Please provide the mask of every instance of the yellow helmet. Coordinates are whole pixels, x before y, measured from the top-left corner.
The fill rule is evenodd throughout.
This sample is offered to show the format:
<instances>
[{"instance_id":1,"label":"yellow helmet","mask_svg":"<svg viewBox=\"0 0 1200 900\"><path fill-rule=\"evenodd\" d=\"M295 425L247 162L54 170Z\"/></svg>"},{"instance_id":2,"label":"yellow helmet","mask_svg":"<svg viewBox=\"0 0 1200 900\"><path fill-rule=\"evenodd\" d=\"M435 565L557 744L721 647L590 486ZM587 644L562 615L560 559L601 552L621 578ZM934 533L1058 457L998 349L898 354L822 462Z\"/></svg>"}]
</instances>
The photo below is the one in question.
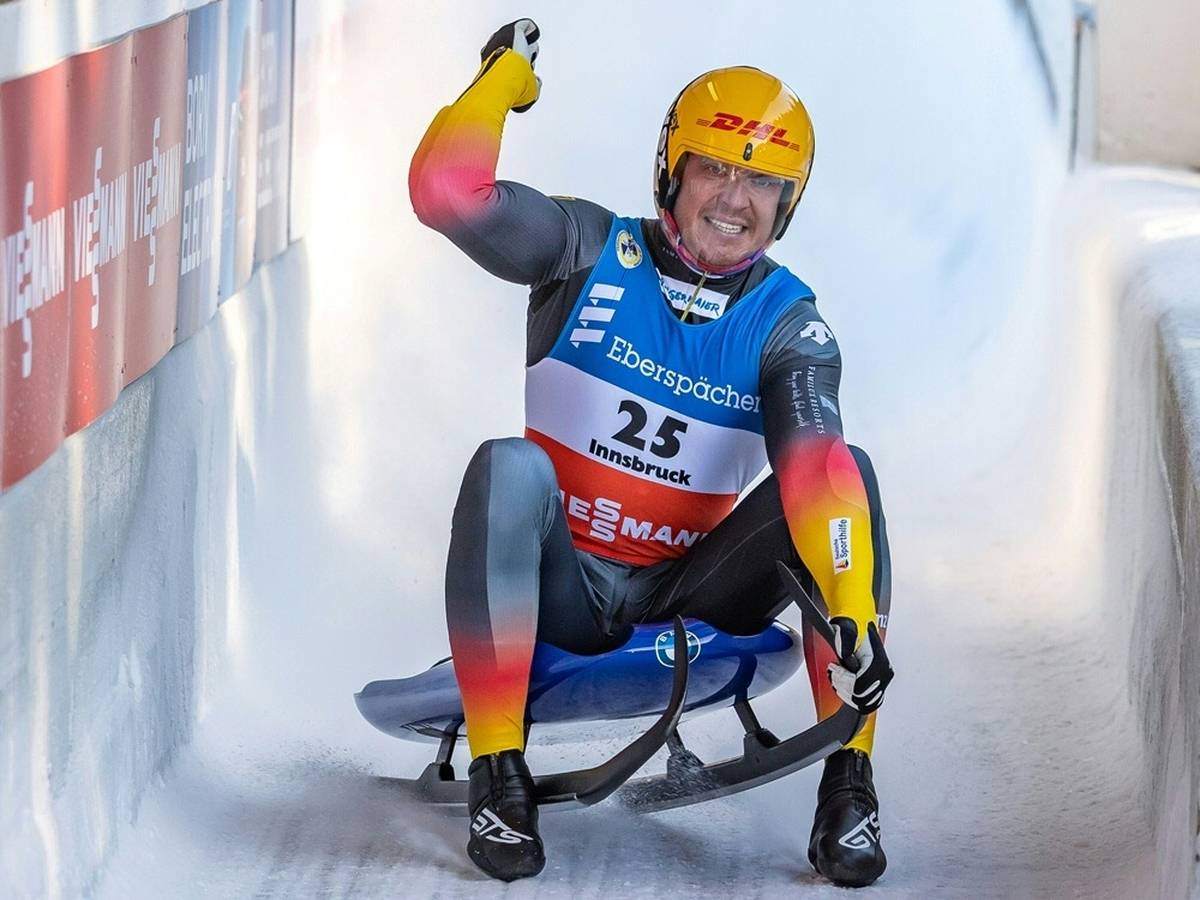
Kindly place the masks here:
<instances>
[{"instance_id":1,"label":"yellow helmet","mask_svg":"<svg viewBox=\"0 0 1200 900\"><path fill-rule=\"evenodd\" d=\"M685 154L694 153L783 178L788 182L781 196L771 240L778 240L785 232L808 179L814 153L814 137L809 115L797 95L779 79L757 68L742 66L712 70L697 77L680 92L665 116L656 155L654 185L655 206L674 244L680 241L671 212L679 186Z\"/></svg>"}]
</instances>

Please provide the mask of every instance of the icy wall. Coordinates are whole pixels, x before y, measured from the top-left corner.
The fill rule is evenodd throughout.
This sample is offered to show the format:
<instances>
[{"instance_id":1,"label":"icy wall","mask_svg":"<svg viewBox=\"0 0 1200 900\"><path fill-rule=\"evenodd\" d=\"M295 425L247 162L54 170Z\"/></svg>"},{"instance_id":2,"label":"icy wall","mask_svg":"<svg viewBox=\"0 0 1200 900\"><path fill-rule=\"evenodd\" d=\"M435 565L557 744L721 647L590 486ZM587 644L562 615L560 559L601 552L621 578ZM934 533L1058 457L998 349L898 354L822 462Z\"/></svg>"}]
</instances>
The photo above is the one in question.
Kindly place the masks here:
<instances>
[{"instance_id":1,"label":"icy wall","mask_svg":"<svg viewBox=\"0 0 1200 900\"><path fill-rule=\"evenodd\" d=\"M307 297L303 246L299 244L273 265L260 271L236 301L225 305L211 323L123 393L116 405L95 424L69 440L52 459L2 497L0 520L4 565L0 607L0 788L0 883L9 897L78 896L87 890L110 852L117 828L135 817L142 792L188 739L213 679L243 654L238 589L239 541L254 499L256 433L272 416L281 385L296 386L296 372L276 372L274 346L300 342Z\"/></svg>"},{"instance_id":2,"label":"icy wall","mask_svg":"<svg viewBox=\"0 0 1200 900\"><path fill-rule=\"evenodd\" d=\"M1148 169L1096 169L1084 173L1068 196L1075 223L1064 258L1076 290L1107 324L1091 335L1107 350L1100 383L1107 384L1101 428L1073 434L1082 456L1090 445L1104 447L1100 472L1104 501L1098 511L1104 525L1095 547L1104 577L1099 612L1111 642L1111 661L1126 678L1128 710L1138 738L1136 751L1123 759L1130 785L1136 785L1136 803L1151 825L1156 864L1158 897L1186 897L1193 874L1200 770L1200 434L1200 177Z\"/></svg>"}]
</instances>

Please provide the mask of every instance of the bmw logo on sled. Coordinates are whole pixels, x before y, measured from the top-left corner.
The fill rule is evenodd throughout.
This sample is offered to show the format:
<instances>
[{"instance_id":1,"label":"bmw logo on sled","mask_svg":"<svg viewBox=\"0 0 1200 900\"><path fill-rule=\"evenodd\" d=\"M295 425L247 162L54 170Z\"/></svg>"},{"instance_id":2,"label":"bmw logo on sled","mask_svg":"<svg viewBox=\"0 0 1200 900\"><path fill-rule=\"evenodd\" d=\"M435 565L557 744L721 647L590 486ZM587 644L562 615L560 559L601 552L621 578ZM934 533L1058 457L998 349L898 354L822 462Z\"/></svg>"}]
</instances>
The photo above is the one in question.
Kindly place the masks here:
<instances>
[{"instance_id":1,"label":"bmw logo on sled","mask_svg":"<svg viewBox=\"0 0 1200 900\"><path fill-rule=\"evenodd\" d=\"M659 663L665 667L672 668L674 664L675 652L673 631L668 630L660 633L655 642L655 652ZM689 665L699 657L701 650L701 641L693 631L687 629L686 636Z\"/></svg>"}]
</instances>

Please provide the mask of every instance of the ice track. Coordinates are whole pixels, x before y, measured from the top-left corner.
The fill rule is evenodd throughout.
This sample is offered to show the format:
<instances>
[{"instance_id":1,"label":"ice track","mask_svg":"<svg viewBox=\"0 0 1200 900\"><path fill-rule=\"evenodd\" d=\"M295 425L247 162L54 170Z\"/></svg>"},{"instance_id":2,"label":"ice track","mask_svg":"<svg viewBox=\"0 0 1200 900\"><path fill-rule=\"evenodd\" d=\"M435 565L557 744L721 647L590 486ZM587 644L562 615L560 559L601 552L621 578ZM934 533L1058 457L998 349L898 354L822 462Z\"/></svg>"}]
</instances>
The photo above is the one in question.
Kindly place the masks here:
<instances>
[{"instance_id":1,"label":"ice track","mask_svg":"<svg viewBox=\"0 0 1200 900\"><path fill-rule=\"evenodd\" d=\"M310 238L279 264L277 289L243 313L248 335L273 353L274 387L239 495L239 601L226 674L207 689L194 738L114 837L118 850L94 889L99 897L661 897L845 896L813 876L805 859L817 770L701 807L635 818L612 806L544 816L549 867L538 880L506 886L486 880L463 855L467 827L372 787L369 774L416 774L426 750L384 738L359 719L350 695L368 680L411 673L446 653L439 583L460 471L481 439L520 432L523 292L474 270L448 242L418 226L407 201L406 165L425 123L473 77L472 55L494 25L530 13L542 24L543 99L527 116L509 117L501 176L648 215L650 168L662 108L696 70L743 59L785 74L809 104L819 137L813 181L788 237L773 253L811 283L846 356L842 399L849 438L869 449L880 473L896 571L889 648L898 674L883 712L875 761L889 871L865 897L1178 897L1181 851L1161 830L1191 814L1141 724L1170 711L1134 637L1159 604L1179 607L1179 573L1157 440L1161 375L1148 326L1118 306L1117 244L1096 231L1115 209L1196 210L1195 183L1134 185L1110 203L1111 179L1065 173L1061 127L1052 123L1023 30L1005 3L923 19L878 7L873 21L814 5L756 7L756 20L785 22L732 53L704 42L710 29L738 34L741 11L689 3L689 15L618 2L587 16L537 2L475 4L474 12L363 10L354 29ZM731 712L686 724L684 734L703 756L731 751L738 735ZM800 678L763 704L763 716L786 730L812 715L805 682ZM599 757L613 745L554 744L534 751L534 766ZM583 49L612 44L609 60Z\"/></svg>"}]
</instances>

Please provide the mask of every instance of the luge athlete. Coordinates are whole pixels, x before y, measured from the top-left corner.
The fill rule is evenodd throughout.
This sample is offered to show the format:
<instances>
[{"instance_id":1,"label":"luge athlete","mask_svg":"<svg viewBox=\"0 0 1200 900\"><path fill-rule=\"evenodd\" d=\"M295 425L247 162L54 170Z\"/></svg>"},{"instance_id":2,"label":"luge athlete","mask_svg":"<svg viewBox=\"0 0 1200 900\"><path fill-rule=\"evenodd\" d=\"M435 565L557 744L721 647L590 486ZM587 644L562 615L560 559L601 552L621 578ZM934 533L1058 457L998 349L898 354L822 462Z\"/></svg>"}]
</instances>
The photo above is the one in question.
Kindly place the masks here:
<instances>
[{"instance_id":1,"label":"luge athlete","mask_svg":"<svg viewBox=\"0 0 1200 900\"><path fill-rule=\"evenodd\" d=\"M764 254L784 234L808 178L814 146L811 125L803 104L781 80L751 67L708 71L683 88L666 115L655 159L655 219L623 218L589 201L553 197L494 176L507 112L525 112L538 99L537 27L527 18L502 28L487 42L476 79L430 125L411 163L410 192L416 214L494 276L532 287L527 315L526 436L485 441L468 466L454 512L446 582L447 621L473 761L469 767L470 857L484 871L505 881L538 873L545 863L532 782L524 757L527 690L535 639L581 654L604 652L627 640L634 623L691 615L735 634L759 632L787 602L775 560L808 570L838 634L843 658L823 655L810 634L804 644L819 717L829 716L842 700L871 715L852 743L826 760L808 852L817 871L841 885L868 885L885 870L870 756L877 708L892 675L877 622L886 627L890 590L887 542L875 476L866 453L843 440L839 398L840 352L808 286ZM773 474L735 505L737 498L769 461Z\"/></svg>"}]
</instances>

